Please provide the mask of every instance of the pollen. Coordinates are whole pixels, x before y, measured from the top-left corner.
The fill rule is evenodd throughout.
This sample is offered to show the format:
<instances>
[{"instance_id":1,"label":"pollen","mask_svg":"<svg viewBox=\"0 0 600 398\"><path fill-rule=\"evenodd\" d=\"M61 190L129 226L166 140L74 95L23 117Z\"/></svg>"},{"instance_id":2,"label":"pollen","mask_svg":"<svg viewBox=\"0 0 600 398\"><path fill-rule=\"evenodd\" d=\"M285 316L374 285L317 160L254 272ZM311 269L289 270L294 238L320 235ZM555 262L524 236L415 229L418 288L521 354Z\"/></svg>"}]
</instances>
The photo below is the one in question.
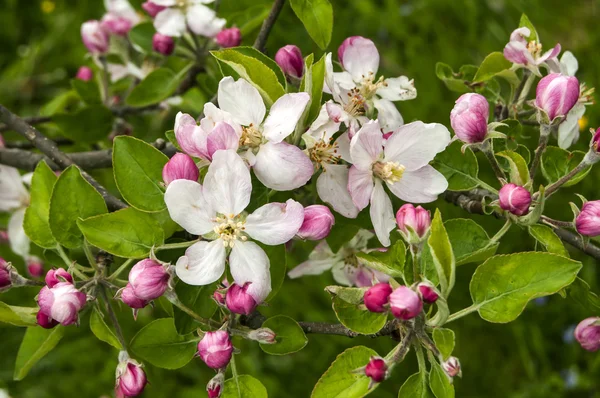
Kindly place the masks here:
<instances>
[{"instance_id":1,"label":"pollen","mask_svg":"<svg viewBox=\"0 0 600 398\"><path fill-rule=\"evenodd\" d=\"M373 166L373 173L382 180L388 183L393 184L401 180L405 170L405 166L402 165L397 162L376 162Z\"/></svg>"},{"instance_id":2,"label":"pollen","mask_svg":"<svg viewBox=\"0 0 600 398\"><path fill-rule=\"evenodd\" d=\"M228 247L233 248L236 241L246 241L247 237L244 232L245 228L245 223L233 215L231 214L226 216L218 216L213 220L216 224L213 230L219 237L222 240L224 247Z\"/></svg>"},{"instance_id":3,"label":"pollen","mask_svg":"<svg viewBox=\"0 0 600 398\"><path fill-rule=\"evenodd\" d=\"M337 143L333 142L332 137L327 140L323 138L312 147L308 150L310 159L316 164L317 170L325 164L337 164L341 157L338 153L338 147Z\"/></svg>"},{"instance_id":4,"label":"pollen","mask_svg":"<svg viewBox=\"0 0 600 398\"><path fill-rule=\"evenodd\" d=\"M239 142L241 146L252 148L256 148L260 146L263 142L263 138L262 134L259 129L252 125L242 128L242 134Z\"/></svg>"}]
</instances>

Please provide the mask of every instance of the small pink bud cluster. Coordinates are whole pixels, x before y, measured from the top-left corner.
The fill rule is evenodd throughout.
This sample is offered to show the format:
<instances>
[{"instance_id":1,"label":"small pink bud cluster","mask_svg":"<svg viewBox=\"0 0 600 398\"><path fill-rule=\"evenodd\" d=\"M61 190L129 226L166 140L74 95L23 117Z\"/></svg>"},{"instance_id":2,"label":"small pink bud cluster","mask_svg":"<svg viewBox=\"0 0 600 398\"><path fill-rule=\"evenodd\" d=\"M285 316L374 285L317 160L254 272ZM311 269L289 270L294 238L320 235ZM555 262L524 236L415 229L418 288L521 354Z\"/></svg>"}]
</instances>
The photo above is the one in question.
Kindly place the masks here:
<instances>
[{"instance_id":1,"label":"small pink bud cluster","mask_svg":"<svg viewBox=\"0 0 600 398\"><path fill-rule=\"evenodd\" d=\"M430 212L420 206L415 207L413 204L405 204L400 208L396 214L396 223L402 235L407 242L415 244L420 242L427 236L431 223L431 217Z\"/></svg>"},{"instance_id":2,"label":"small pink bud cluster","mask_svg":"<svg viewBox=\"0 0 600 398\"><path fill-rule=\"evenodd\" d=\"M215 41L219 46L223 48L227 48L236 47L240 45L242 38L240 29L236 27L227 28L220 31L215 37Z\"/></svg>"},{"instance_id":3,"label":"small pink bud cluster","mask_svg":"<svg viewBox=\"0 0 600 398\"><path fill-rule=\"evenodd\" d=\"M44 328L50 329L59 324L66 326L77 322L79 312L84 306L86 302L86 294L74 288L72 276L64 269L49 270L45 279L47 285L42 288L37 298L39 309L37 316L37 323Z\"/></svg>"},{"instance_id":4,"label":"small pink bud cluster","mask_svg":"<svg viewBox=\"0 0 600 398\"><path fill-rule=\"evenodd\" d=\"M502 209L518 216L522 216L528 213L532 199L531 194L528 190L521 186L515 185L517 184L507 183L499 190L499 204Z\"/></svg>"},{"instance_id":5,"label":"small pink bud cluster","mask_svg":"<svg viewBox=\"0 0 600 398\"><path fill-rule=\"evenodd\" d=\"M81 66L78 70L78 71L75 77L76 79L84 81L90 81L93 77L93 73L92 69L86 66Z\"/></svg>"},{"instance_id":6,"label":"small pink bud cluster","mask_svg":"<svg viewBox=\"0 0 600 398\"><path fill-rule=\"evenodd\" d=\"M459 97L456 101L455 105L450 114L451 125L457 137L463 142L469 144L482 142L486 138L488 127L487 125L489 117L489 105L487 99L482 95L474 93L467 93Z\"/></svg>"},{"instance_id":7,"label":"small pink bud cluster","mask_svg":"<svg viewBox=\"0 0 600 398\"><path fill-rule=\"evenodd\" d=\"M373 383L378 383L383 381L387 378L388 374L388 367L386 362L383 358L379 357L371 357L370 361L366 366L364 370L365 375L371 379Z\"/></svg>"},{"instance_id":8,"label":"small pink bud cluster","mask_svg":"<svg viewBox=\"0 0 600 398\"><path fill-rule=\"evenodd\" d=\"M538 109L544 112L548 119L547 124L551 123L555 118L566 116L579 100L580 86L577 78L573 76L568 76L557 73L553 73L546 76L541 79L536 89L536 95L535 104Z\"/></svg>"},{"instance_id":9,"label":"small pink bud cluster","mask_svg":"<svg viewBox=\"0 0 600 398\"><path fill-rule=\"evenodd\" d=\"M335 222L335 218L327 206L319 205L306 206L304 210L304 221L297 234L298 237L305 240L320 240L326 238L329 234Z\"/></svg>"},{"instance_id":10,"label":"small pink bud cluster","mask_svg":"<svg viewBox=\"0 0 600 398\"><path fill-rule=\"evenodd\" d=\"M385 312L389 308L395 317L404 320L412 319L419 315L423 307L423 301L417 292L405 286L401 286L393 290L389 284L385 283L378 283L367 290L363 297L363 301L367 309L372 312L380 313Z\"/></svg>"},{"instance_id":11,"label":"small pink bud cluster","mask_svg":"<svg viewBox=\"0 0 600 398\"><path fill-rule=\"evenodd\" d=\"M142 393L147 383L147 378L141 364L134 360L129 358L126 354L120 353L120 362L116 370L116 379L115 394L117 398L136 397Z\"/></svg>"},{"instance_id":12,"label":"small pink bud cluster","mask_svg":"<svg viewBox=\"0 0 600 398\"><path fill-rule=\"evenodd\" d=\"M250 286L251 282L248 282L242 286L235 283L228 288L225 299L227 308L234 313L247 315L251 314L258 305L259 304L252 295L247 292Z\"/></svg>"},{"instance_id":13,"label":"small pink bud cluster","mask_svg":"<svg viewBox=\"0 0 600 398\"><path fill-rule=\"evenodd\" d=\"M152 301L162 296L167 289L169 284L170 276L164 266L152 259L146 259L139 262L133 266L129 274L128 283L125 288L122 289L120 293L121 300L130 307L136 310L143 308Z\"/></svg>"},{"instance_id":14,"label":"small pink bud cluster","mask_svg":"<svg viewBox=\"0 0 600 398\"><path fill-rule=\"evenodd\" d=\"M108 51L109 45L109 35L98 20L91 20L82 24L81 29L81 35L84 44L90 53L95 54L104 54Z\"/></svg>"},{"instance_id":15,"label":"small pink bud cluster","mask_svg":"<svg viewBox=\"0 0 600 398\"><path fill-rule=\"evenodd\" d=\"M462 377L462 374L460 362L456 357L452 356L442 363L442 367L446 374L450 377Z\"/></svg>"},{"instance_id":16,"label":"small pink bud cluster","mask_svg":"<svg viewBox=\"0 0 600 398\"><path fill-rule=\"evenodd\" d=\"M0 289L5 288L11 286L12 282L11 277L11 268L9 264L2 258L0 258Z\"/></svg>"},{"instance_id":17,"label":"small pink bud cluster","mask_svg":"<svg viewBox=\"0 0 600 398\"><path fill-rule=\"evenodd\" d=\"M581 235L593 237L600 235L600 201L591 201L585 203L575 221L576 229Z\"/></svg>"},{"instance_id":18,"label":"small pink bud cluster","mask_svg":"<svg viewBox=\"0 0 600 398\"><path fill-rule=\"evenodd\" d=\"M157 32L153 36L152 42L153 50L163 55L167 56L172 54L175 48L175 42L173 38L162 34Z\"/></svg>"},{"instance_id":19,"label":"small pink bud cluster","mask_svg":"<svg viewBox=\"0 0 600 398\"><path fill-rule=\"evenodd\" d=\"M181 153L176 153L165 165L162 172L163 180L167 186L174 180L183 179L194 181L197 181L199 177L199 170L194 161L189 155Z\"/></svg>"},{"instance_id":20,"label":"small pink bud cluster","mask_svg":"<svg viewBox=\"0 0 600 398\"><path fill-rule=\"evenodd\" d=\"M208 367L215 369L225 368L231 359L233 351L233 347L228 332L220 329L219 331L207 332L198 344L198 354Z\"/></svg>"},{"instance_id":21,"label":"small pink bud cluster","mask_svg":"<svg viewBox=\"0 0 600 398\"><path fill-rule=\"evenodd\" d=\"M580 344L582 348L588 351L594 352L600 350L600 317L591 317L586 319L585 319L579 323L574 332L575 337Z\"/></svg>"},{"instance_id":22,"label":"small pink bud cluster","mask_svg":"<svg viewBox=\"0 0 600 398\"><path fill-rule=\"evenodd\" d=\"M29 256L26 261L26 266L28 274L33 278L37 278L35 279L41 278L44 274L44 269L43 264L41 259L35 256Z\"/></svg>"},{"instance_id":23,"label":"small pink bud cluster","mask_svg":"<svg viewBox=\"0 0 600 398\"><path fill-rule=\"evenodd\" d=\"M166 9L168 7L164 6L158 5L151 1L146 1L141 5L144 10L151 18L155 18L157 14Z\"/></svg>"},{"instance_id":24,"label":"small pink bud cluster","mask_svg":"<svg viewBox=\"0 0 600 398\"><path fill-rule=\"evenodd\" d=\"M276 62L281 68L285 74L289 77L298 79L302 77L304 68L304 62L301 51L297 46L293 45L286 45L278 50L274 58Z\"/></svg>"}]
</instances>

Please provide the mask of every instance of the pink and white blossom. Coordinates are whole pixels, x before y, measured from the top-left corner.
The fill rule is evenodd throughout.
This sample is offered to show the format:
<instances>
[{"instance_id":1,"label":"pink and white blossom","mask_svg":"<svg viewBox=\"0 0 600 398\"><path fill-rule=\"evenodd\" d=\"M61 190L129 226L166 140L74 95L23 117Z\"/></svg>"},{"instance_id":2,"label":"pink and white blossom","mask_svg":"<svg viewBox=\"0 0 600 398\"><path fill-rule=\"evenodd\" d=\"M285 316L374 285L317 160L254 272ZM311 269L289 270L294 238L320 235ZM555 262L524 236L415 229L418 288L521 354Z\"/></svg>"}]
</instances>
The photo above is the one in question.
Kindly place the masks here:
<instances>
[{"instance_id":1,"label":"pink and white blossom","mask_svg":"<svg viewBox=\"0 0 600 398\"><path fill-rule=\"evenodd\" d=\"M431 224L431 217L430 212L420 206L415 207L414 205L408 203L400 207L400 208L396 214L396 222L399 229L409 240L411 233L416 235L416 240L420 240L427 235Z\"/></svg>"},{"instance_id":2,"label":"pink and white blossom","mask_svg":"<svg viewBox=\"0 0 600 398\"><path fill-rule=\"evenodd\" d=\"M580 212L575 221L576 229L581 235L588 236L592 237L600 235L600 201L594 201L586 202L583 206Z\"/></svg>"},{"instance_id":3,"label":"pink and white blossom","mask_svg":"<svg viewBox=\"0 0 600 398\"><path fill-rule=\"evenodd\" d=\"M445 361L441 364L443 369L448 376L451 377L462 377L462 373L460 361L456 357L452 356Z\"/></svg>"},{"instance_id":4,"label":"pink and white blossom","mask_svg":"<svg viewBox=\"0 0 600 398\"><path fill-rule=\"evenodd\" d=\"M154 18L154 26L159 33L173 37L181 37L188 29L195 34L207 37L214 37L222 30L226 23L226 20L217 17L215 11L205 5L215 2L212 0L188 0L184 1L176 0L151 0L155 5L167 8L159 12Z\"/></svg>"},{"instance_id":5,"label":"pink and white blossom","mask_svg":"<svg viewBox=\"0 0 600 398\"><path fill-rule=\"evenodd\" d=\"M295 78L299 79L303 76L304 66L304 60L301 51L297 46L293 45L286 45L278 50L274 58L276 62L281 68L286 75Z\"/></svg>"},{"instance_id":6,"label":"pink and white blossom","mask_svg":"<svg viewBox=\"0 0 600 398\"><path fill-rule=\"evenodd\" d=\"M215 37L215 41L220 47L224 48L228 48L235 47L239 46L242 40L241 30L236 27L230 27L232 28L227 28L220 31Z\"/></svg>"},{"instance_id":7,"label":"pink and white blossom","mask_svg":"<svg viewBox=\"0 0 600 398\"><path fill-rule=\"evenodd\" d=\"M73 279L70 273L68 273L64 268L59 268L57 269L52 269L48 271L45 277L45 282L48 287L51 288L58 284L58 283L65 282L73 283Z\"/></svg>"},{"instance_id":8,"label":"pink and white blossom","mask_svg":"<svg viewBox=\"0 0 600 398\"><path fill-rule=\"evenodd\" d=\"M530 205L532 201L531 193L525 188L511 183L507 183L499 190L499 204L502 209L508 211L513 214L518 216L522 216L528 213Z\"/></svg>"},{"instance_id":9,"label":"pink and white blossom","mask_svg":"<svg viewBox=\"0 0 600 398\"><path fill-rule=\"evenodd\" d=\"M83 43L90 53L95 54L103 54L107 52L109 47L109 34L102 26L100 22L96 20L91 20L82 24L81 29L81 35Z\"/></svg>"},{"instance_id":10,"label":"pink and white blossom","mask_svg":"<svg viewBox=\"0 0 600 398\"><path fill-rule=\"evenodd\" d=\"M86 295L75 288L73 284L69 282L59 282L51 288L47 286L43 287L40 292L37 299L41 313L65 326L70 325L77 322L79 312L86 303Z\"/></svg>"},{"instance_id":11,"label":"pink and white blossom","mask_svg":"<svg viewBox=\"0 0 600 398\"><path fill-rule=\"evenodd\" d=\"M228 288L225 299L225 303L228 309L233 313L249 315L254 311L258 304L252 295L247 292L252 282L249 282L241 286L235 283Z\"/></svg>"},{"instance_id":12,"label":"pink and white blossom","mask_svg":"<svg viewBox=\"0 0 600 398\"><path fill-rule=\"evenodd\" d=\"M530 41L531 31L528 27L520 27L512 32L510 36L510 40L506 45L504 49L504 55L507 60L520 67L526 67L536 74L540 76L539 66L554 62L561 50L560 44L542 54L542 44L538 41Z\"/></svg>"},{"instance_id":13,"label":"pink and white blossom","mask_svg":"<svg viewBox=\"0 0 600 398\"><path fill-rule=\"evenodd\" d=\"M182 153L176 153L165 165L162 172L163 180L167 186L173 181L180 179L184 179L194 181L198 181L199 175L199 170L194 161L190 156Z\"/></svg>"},{"instance_id":14,"label":"pink and white blossom","mask_svg":"<svg viewBox=\"0 0 600 398\"><path fill-rule=\"evenodd\" d=\"M556 73L548 75L541 79L537 86L535 103L536 107L546 114L550 123L557 117L565 117L577 103L579 99L580 91L579 81L576 77L563 75Z\"/></svg>"},{"instance_id":15,"label":"pink and white blossom","mask_svg":"<svg viewBox=\"0 0 600 398\"><path fill-rule=\"evenodd\" d=\"M327 206L319 205L306 206L304 210L304 220L302 225L297 234L299 238L307 240L320 240L326 238L329 234L335 222L335 218Z\"/></svg>"},{"instance_id":16,"label":"pink and white blossom","mask_svg":"<svg viewBox=\"0 0 600 398\"><path fill-rule=\"evenodd\" d=\"M487 99L481 95L476 93L469 93L461 95L457 100L454 107L451 112L450 117L452 127L457 137L463 142L468 144L482 142L486 137L488 128L487 124L489 116L489 105Z\"/></svg>"},{"instance_id":17,"label":"pink and white blossom","mask_svg":"<svg viewBox=\"0 0 600 398\"><path fill-rule=\"evenodd\" d=\"M129 273L128 280L135 295L139 298L146 301L152 301L162 296L167 289L169 284L170 276L164 266L156 261L151 259L145 259L135 264Z\"/></svg>"},{"instance_id":18,"label":"pink and white blossom","mask_svg":"<svg viewBox=\"0 0 600 398\"><path fill-rule=\"evenodd\" d=\"M208 367L215 369L225 368L231 359L233 351L233 348L230 337L227 331L223 330L213 331L206 332L206 333L202 339L198 344L198 354Z\"/></svg>"},{"instance_id":19,"label":"pink and white blossom","mask_svg":"<svg viewBox=\"0 0 600 398\"><path fill-rule=\"evenodd\" d=\"M141 364L134 360L129 358L126 353L123 352L119 354L119 363L116 370L116 379L115 394L117 398L123 398L136 397L142 393L148 381Z\"/></svg>"},{"instance_id":20,"label":"pink and white blossom","mask_svg":"<svg viewBox=\"0 0 600 398\"><path fill-rule=\"evenodd\" d=\"M390 308L393 315L397 318L404 320L412 319L419 315L423 307L423 302L417 293L411 289L405 286L400 286L391 293L389 297Z\"/></svg>"},{"instance_id":21,"label":"pink and white blossom","mask_svg":"<svg viewBox=\"0 0 600 398\"><path fill-rule=\"evenodd\" d=\"M583 348L588 351L594 352L600 349L600 317L591 317L586 319L585 319L578 324L574 332L574 336Z\"/></svg>"},{"instance_id":22,"label":"pink and white blossom","mask_svg":"<svg viewBox=\"0 0 600 398\"><path fill-rule=\"evenodd\" d=\"M291 199L284 203L270 203L256 209L251 215L244 211L249 204L252 191L251 177L247 166L240 156L232 150L219 150L213 154L211 163L202 185L194 181L184 180L173 181L166 190L165 199L171 218L191 234L203 236L204 240L196 243L188 248L184 256L180 257L176 264L176 273L183 282L193 285L208 285L220 279L225 270L226 259L229 258L230 271L235 283L242 286L251 281L247 292L259 303L265 300L271 289L269 256L252 239L267 245L277 245L285 243L294 237L303 223L304 210L302 205Z\"/></svg>"}]
</instances>

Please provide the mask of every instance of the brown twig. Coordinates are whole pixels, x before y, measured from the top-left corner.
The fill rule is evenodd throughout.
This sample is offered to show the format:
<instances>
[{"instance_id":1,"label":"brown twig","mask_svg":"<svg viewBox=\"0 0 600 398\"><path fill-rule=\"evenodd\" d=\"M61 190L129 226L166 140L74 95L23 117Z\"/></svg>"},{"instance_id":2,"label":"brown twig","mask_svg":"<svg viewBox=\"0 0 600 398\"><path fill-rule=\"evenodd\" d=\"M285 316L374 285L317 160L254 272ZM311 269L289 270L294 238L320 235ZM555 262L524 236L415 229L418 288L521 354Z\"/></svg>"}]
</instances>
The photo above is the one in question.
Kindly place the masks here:
<instances>
[{"instance_id":1,"label":"brown twig","mask_svg":"<svg viewBox=\"0 0 600 398\"><path fill-rule=\"evenodd\" d=\"M265 20L257 37L254 44L254 48L264 53L266 43L268 39L270 33L283 7L285 0L275 0L268 16Z\"/></svg>"}]
</instances>

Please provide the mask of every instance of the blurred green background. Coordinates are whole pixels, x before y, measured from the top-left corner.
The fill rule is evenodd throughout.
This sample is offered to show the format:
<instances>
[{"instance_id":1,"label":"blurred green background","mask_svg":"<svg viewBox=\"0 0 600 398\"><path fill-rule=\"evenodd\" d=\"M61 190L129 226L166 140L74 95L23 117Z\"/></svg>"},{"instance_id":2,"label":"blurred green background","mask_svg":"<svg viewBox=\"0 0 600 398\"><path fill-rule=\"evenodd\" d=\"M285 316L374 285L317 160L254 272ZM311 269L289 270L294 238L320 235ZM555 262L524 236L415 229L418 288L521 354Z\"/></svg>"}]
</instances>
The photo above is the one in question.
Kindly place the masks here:
<instances>
[{"instance_id":1,"label":"blurred green background","mask_svg":"<svg viewBox=\"0 0 600 398\"><path fill-rule=\"evenodd\" d=\"M442 61L456 69L463 64L478 64L491 51L501 51L524 11L536 26L546 48L559 42L579 59L579 78L591 87L600 86L600 31L598 27L600 4L597 0L426 0L412 1L390 0L334 0L334 34L328 51L335 51L343 39L351 35L362 35L375 40L381 54L381 72L387 76L407 75L415 80L419 98L399 105L406 121L419 120L449 124L448 115L458 94L449 92L435 76L435 62ZM572 342L572 327L582 319L592 315L570 299L553 296L548 299L532 302L516 322L506 325L485 323L474 314L450 324L457 336L455 355L461 359L464 377L455 381L457 397L600 397L600 355L586 352ZM0 102L22 116L37 115L42 106L70 88L69 82L80 65L88 63L79 33L81 23L90 19L99 19L104 12L101 0L4 0L0 17ZM86 314L79 328L72 327L56 349L40 362L22 382L12 382L13 365L24 330L0 325L0 386L12 396L26 398L111 396L118 351L95 339L88 329ZM308 397L314 384L339 353L354 345L364 344L384 355L395 345L392 340L310 335L308 347L295 354L281 357L265 355L257 345L237 343L243 354L238 356L239 372L253 375L264 383L271 397ZM330 273L321 276L286 281L277 298L261 311L266 315L285 314L298 320L317 321L335 321L330 300L322 288L333 283ZM167 371L148 366L149 384L144 397L205 397L205 385L214 373L199 360L194 360L181 370ZM267 52L272 56L283 44L297 44L305 54L321 54L287 4L268 41ZM600 169L596 168L585 181L556 195L548 206L548 215L568 221L572 216L567 203L576 199L573 193L578 192L590 199L600 199L598 180ZM156 116L134 117L127 120L134 126L134 135L150 140L171 129L176 109ZM372 395L376 397L394 397L408 375L413 374L417 366L411 357ZM160 307L144 310L135 323L128 308L121 306L119 315L128 338L154 318L167 316ZM453 311L469 306L468 282L476 266L468 265L458 269L458 279L450 305ZM247 8L268 9L270 0L222 0L221 13L226 18L238 18ZM500 221L480 216L472 216L439 200L427 208L441 207L445 219L471 216L493 234L501 225ZM536 249L526 232L513 228L499 250L504 253ZM585 263L581 274L598 292L597 262L571 250L571 255ZM585 150L589 139L587 128L600 126L600 110L593 106L588 108L585 127L576 148ZM23 305L23 299L33 305L36 288L3 294L2 301ZM23 265L2 246L0 255ZM538 140L534 132L525 130L532 137L527 141L531 146ZM482 176L492 179L482 161ZM199 109L203 103L201 96L192 109ZM252 45L254 37L246 37L243 43ZM139 10L140 0L131 1ZM52 133L51 125L42 130Z\"/></svg>"}]
</instances>

